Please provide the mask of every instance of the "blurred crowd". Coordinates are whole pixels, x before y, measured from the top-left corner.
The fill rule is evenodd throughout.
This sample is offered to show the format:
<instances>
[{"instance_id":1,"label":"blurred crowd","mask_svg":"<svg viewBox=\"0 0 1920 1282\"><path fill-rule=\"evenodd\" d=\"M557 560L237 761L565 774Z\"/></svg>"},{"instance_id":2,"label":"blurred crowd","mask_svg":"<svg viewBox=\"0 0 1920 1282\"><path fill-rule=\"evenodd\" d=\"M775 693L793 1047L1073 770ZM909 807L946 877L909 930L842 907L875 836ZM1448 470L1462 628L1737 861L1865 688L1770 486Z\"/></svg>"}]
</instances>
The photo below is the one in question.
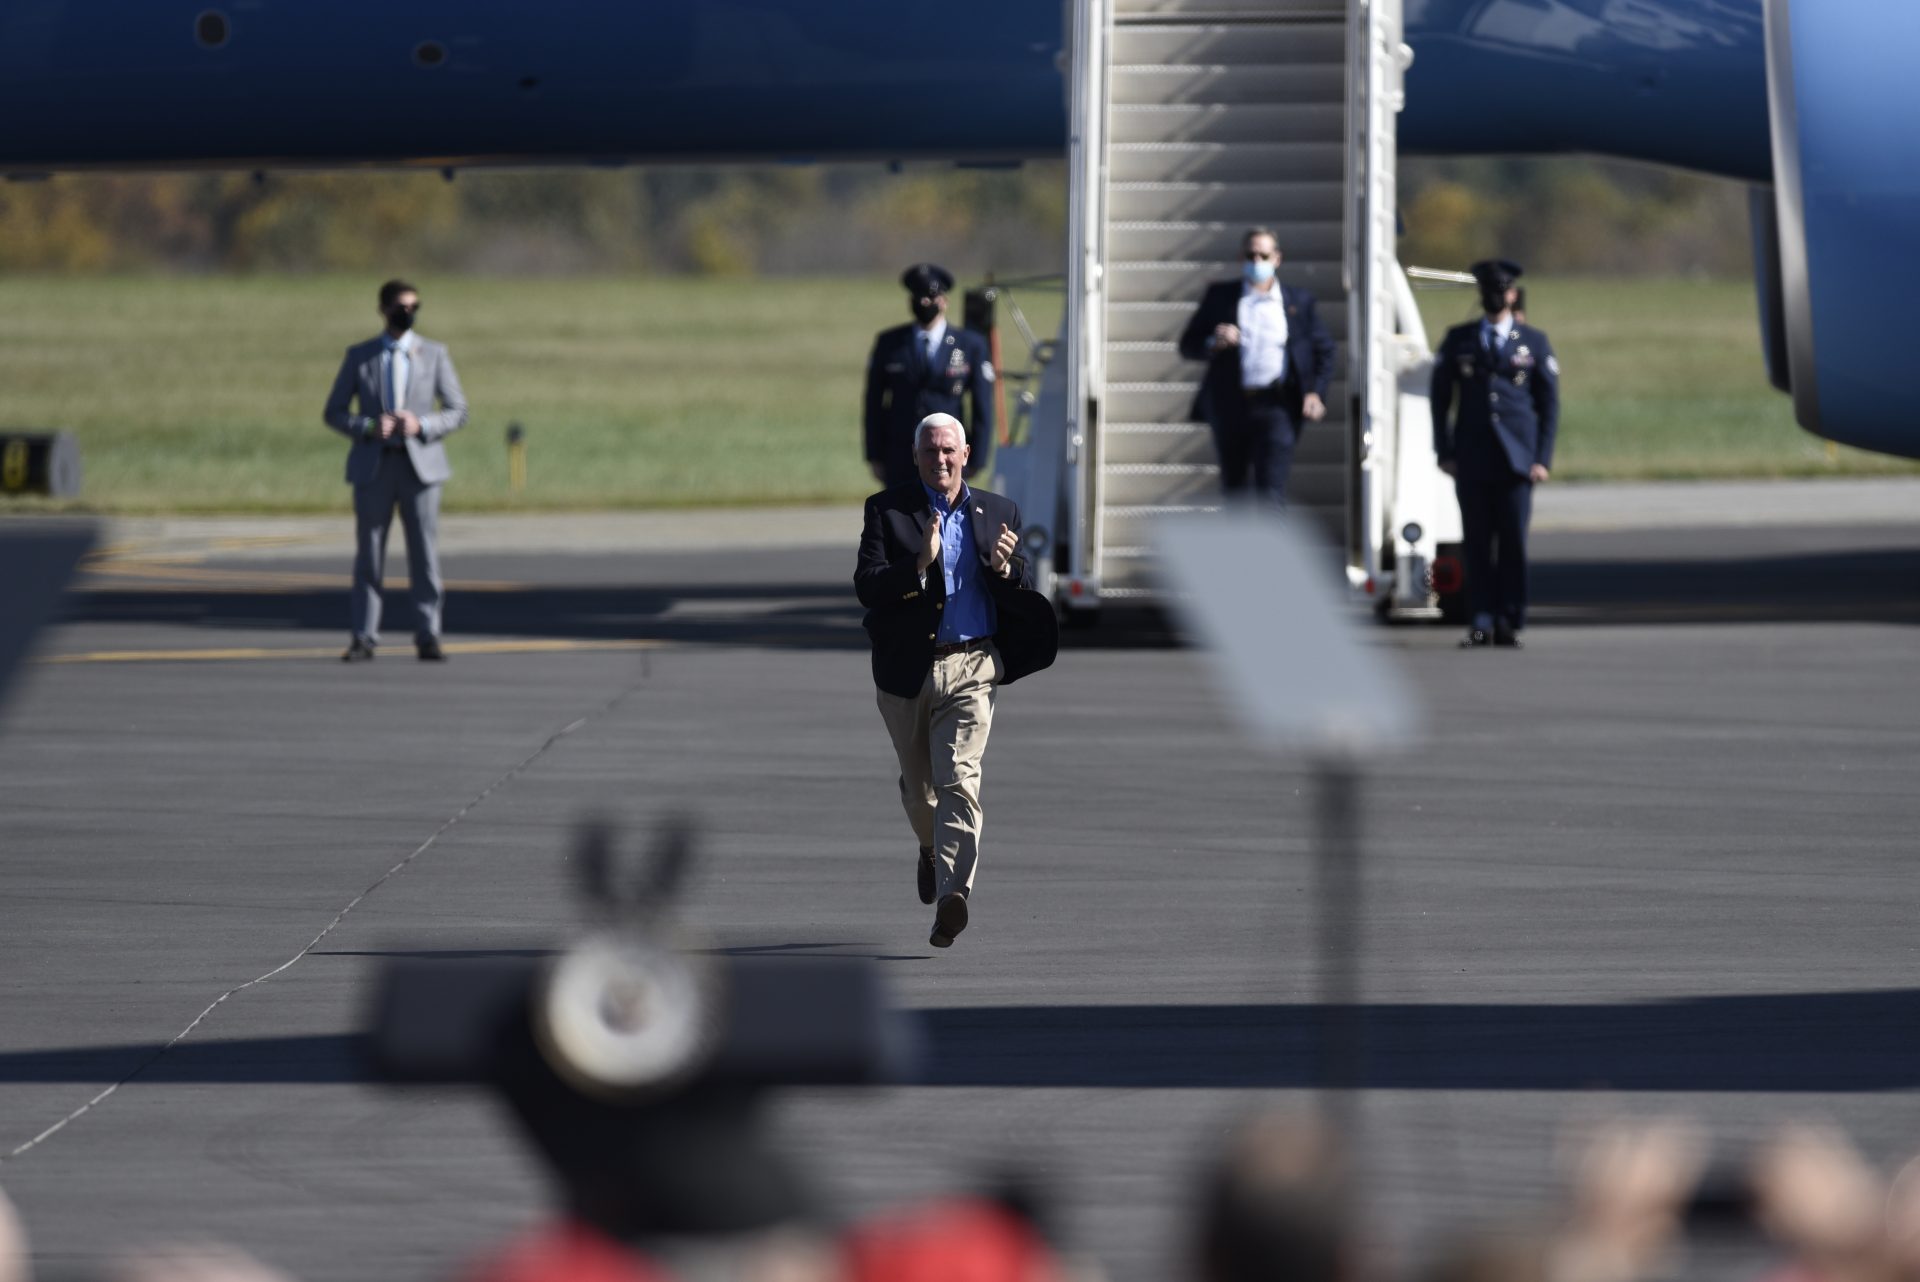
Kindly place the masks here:
<instances>
[{"instance_id":1,"label":"blurred crowd","mask_svg":"<svg viewBox=\"0 0 1920 1282\"><path fill-rule=\"evenodd\" d=\"M1300 1118L1269 1115L1240 1128L1199 1179L1181 1251L1180 1282L1627 1282L1695 1276L1685 1247L1698 1234L1737 1232L1767 1253L1745 1282L1920 1282L1920 1157L1891 1176L1873 1167L1840 1132L1811 1124L1783 1128L1739 1165L1714 1166L1706 1132L1687 1121L1665 1120L1607 1123L1568 1145L1563 1193L1553 1214L1464 1230L1427 1259L1388 1263L1359 1208L1351 1163L1329 1129ZM789 1226L705 1242L623 1242L578 1221L561 1220L450 1276L466 1282L1098 1282L1098 1261L1058 1251L1027 1197L979 1195L943 1199L835 1229ZM102 1263L96 1276L115 1282L291 1282L277 1270L224 1245L172 1244ZM0 1196L0 1282L33 1282L26 1227Z\"/></svg>"}]
</instances>

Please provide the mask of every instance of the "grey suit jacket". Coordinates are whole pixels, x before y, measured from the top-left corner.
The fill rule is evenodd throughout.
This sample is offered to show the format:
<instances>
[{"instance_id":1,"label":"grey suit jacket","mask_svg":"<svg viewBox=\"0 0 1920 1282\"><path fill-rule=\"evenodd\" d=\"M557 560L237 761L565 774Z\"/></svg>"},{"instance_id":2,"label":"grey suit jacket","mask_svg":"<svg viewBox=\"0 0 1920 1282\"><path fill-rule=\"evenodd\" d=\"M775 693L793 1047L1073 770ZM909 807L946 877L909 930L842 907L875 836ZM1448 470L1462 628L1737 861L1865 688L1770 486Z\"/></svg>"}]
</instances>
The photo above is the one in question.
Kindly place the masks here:
<instances>
[{"instance_id":1,"label":"grey suit jacket","mask_svg":"<svg viewBox=\"0 0 1920 1282\"><path fill-rule=\"evenodd\" d=\"M420 480L430 485L446 481L452 472L441 440L468 421L468 405L445 345L418 336L411 354L411 366L404 408L419 416L421 435L404 439L404 448ZM371 483L377 477L382 460L389 455L378 434L378 415L389 411L381 376L383 346L379 336L348 348L322 414L328 426L354 442L346 461L345 480L355 484Z\"/></svg>"}]
</instances>

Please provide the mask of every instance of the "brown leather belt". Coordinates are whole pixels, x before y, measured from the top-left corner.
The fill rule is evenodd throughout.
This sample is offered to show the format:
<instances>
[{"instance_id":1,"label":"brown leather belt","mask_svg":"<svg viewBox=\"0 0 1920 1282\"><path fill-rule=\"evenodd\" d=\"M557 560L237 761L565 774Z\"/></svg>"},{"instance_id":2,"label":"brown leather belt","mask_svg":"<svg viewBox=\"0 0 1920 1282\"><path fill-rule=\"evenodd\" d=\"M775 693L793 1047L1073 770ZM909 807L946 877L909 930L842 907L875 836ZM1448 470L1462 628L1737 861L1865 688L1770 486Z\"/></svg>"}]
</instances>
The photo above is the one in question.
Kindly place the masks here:
<instances>
[{"instance_id":1,"label":"brown leather belt","mask_svg":"<svg viewBox=\"0 0 1920 1282\"><path fill-rule=\"evenodd\" d=\"M983 649L988 643L988 638L977 638L972 640L954 643L933 646L932 653L936 658L949 656L974 650Z\"/></svg>"}]
</instances>

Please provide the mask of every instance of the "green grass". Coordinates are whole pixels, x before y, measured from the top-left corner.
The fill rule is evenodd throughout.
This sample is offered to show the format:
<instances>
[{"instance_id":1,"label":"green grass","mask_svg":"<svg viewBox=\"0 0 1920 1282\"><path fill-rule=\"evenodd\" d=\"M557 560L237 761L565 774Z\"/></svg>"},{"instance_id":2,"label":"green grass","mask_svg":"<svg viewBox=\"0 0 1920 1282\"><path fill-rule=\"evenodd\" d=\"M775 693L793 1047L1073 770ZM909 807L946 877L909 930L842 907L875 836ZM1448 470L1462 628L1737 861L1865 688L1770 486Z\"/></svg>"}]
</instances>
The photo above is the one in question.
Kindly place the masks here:
<instances>
[{"instance_id":1,"label":"green grass","mask_svg":"<svg viewBox=\"0 0 1920 1282\"><path fill-rule=\"evenodd\" d=\"M898 286L886 280L775 281L652 279L549 280L423 279L421 331L448 343L474 411L467 427L448 443L457 475L446 493L449 509L575 509L846 499L872 489L859 444L861 384L873 333L908 318ZM377 331L372 282L355 277L0 280L0 426L64 426L82 443L88 506L124 512L327 511L349 506L342 471L347 443L322 425L319 414L344 347ZM508 493L504 429L513 420L527 427L529 476L522 496Z\"/></svg>"},{"instance_id":2,"label":"green grass","mask_svg":"<svg viewBox=\"0 0 1920 1282\"><path fill-rule=\"evenodd\" d=\"M450 446L457 475L447 494L449 510L578 509L849 500L872 488L858 449L861 382L873 332L906 318L901 295L891 279L759 280L652 278L539 279L423 278L422 331L450 344L475 413ZM258 276L0 279L0 427L67 427L79 434L87 473L86 508L125 512L345 511L344 442L320 424L319 412L343 347L374 332L373 281L356 277ZM1552 335L1564 368L1565 410L1557 470L1569 479L1913 472L1916 464L1847 450L1835 452L1794 426L1788 402L1764 382L1749 287L1735 283L1530 281L1531 318ZM508 493L503 429L516 419L528 428L530 479L524 495ZM1436 332L1468 306L1465 293L1422 295ZM1052 314L1052 300L1034 295L1033 310Z\"/></svg>"},{"instance_id":3,"label":"green grass","mask_svg":"<svg viewBox=\"0 0 1920 1282\"><path fill-rule=\"evenodd\" d=\"M1678 479L1915 473L1920 463L1828 444L1797 426L1789 399L1767 382L1752 285L1724 281L1528 279L1528 319L1550 337L1561 366L1562 416L1556 451L1556 477L1573 480ZM1435 344L1448 326L1476 314L1469 291L1422 293L1422 311Z\"/></svg>"}]
</instances>

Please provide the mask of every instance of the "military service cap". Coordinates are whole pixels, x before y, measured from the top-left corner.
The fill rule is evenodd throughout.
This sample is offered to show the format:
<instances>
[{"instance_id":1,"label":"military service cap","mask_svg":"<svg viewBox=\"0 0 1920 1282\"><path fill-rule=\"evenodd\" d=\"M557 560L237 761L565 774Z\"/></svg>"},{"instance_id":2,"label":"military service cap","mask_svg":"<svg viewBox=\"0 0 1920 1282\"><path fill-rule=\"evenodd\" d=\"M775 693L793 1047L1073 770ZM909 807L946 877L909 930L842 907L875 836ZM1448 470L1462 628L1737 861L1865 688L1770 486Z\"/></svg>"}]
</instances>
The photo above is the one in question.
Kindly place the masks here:
<instances>
[{"instance_id":1,"label":"military service cap","mask_svg":"<svg viewBox=\"0 0 1920 1282\"><path fill-rule=\"evenodd\" d=\"M1474 263L1469 270L1478 283L1494 288L1505 288L1511 286L1523 273L1521 266L1507 259L1489 259Z\"/></svg>"},{"instance_id":2,"label":"military service cap","mask_svg":"<svg viewBox=\"0 0 1920 1282\"><path fill-rule=\"evenodd\" d=\"M901 277L902 284L914 297L930 297L949 293L955 283L952 274L942 267L931 263L919 263L908 268Z\"/></svg>"}]
</instances>

